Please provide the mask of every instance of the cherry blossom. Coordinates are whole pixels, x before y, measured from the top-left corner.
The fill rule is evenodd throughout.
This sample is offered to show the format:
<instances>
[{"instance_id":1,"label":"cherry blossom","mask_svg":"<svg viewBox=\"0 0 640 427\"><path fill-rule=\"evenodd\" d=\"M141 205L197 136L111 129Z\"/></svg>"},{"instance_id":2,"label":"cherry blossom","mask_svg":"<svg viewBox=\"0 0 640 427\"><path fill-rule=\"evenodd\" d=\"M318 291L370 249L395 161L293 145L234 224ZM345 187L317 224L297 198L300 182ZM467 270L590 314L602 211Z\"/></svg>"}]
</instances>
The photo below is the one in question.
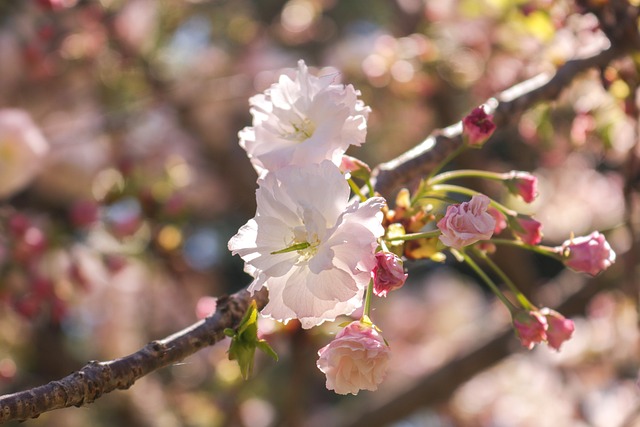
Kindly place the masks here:
<instances>
[{"instance_id":1,"label":"cherry blossom","mask_svg":"<svg viewBox=\"0 0 640 427\"><path fill-rule=\"evenodd\" d=\"M596 231L588 236L579 237L570 239L564 242L558 250L563 254L564 260L564 264L568 267L578 272L583 272L595 276L608 268L615 262L616 254L611 248L604 235Z\"/></svg>"},{"instance_id":2,"label":"cherry blossom","mask_svg":"<svg viewBox=\"0 0 640 427\"><path fill-rule=\"evenodd\" d=\"M281 75L279 80L263 93L253 96L250 101L253 124L239 132L240 144L246 151L254 167L260 175L287 165L300 165L318 163L324 160L330 160L339 167L345 150L351 145L358 146L365 142L367 128L366 122L370 109L357 97L361 94L350 85L333 84L335 77L331 75L322 77L310 75L304 61L300 60L295 78L292 79L285 74Z\"/></svg>"},{"instance_id":3,"label":"cherry blossom","mask_svg":"<svg viewBox=\"0 0 640 427\"><path fill-rule=\"evenodd\" d=\"M244 258L246 271L255 278L248 289L253 292L265 287L269 289L269 301L262 314L284 322L294 318L299 319L304 329L352 312L362 304L363 293L371 277L371 273L376 264L375 255L377 240L384 232L381 222L384 199L376 196L363 203L356 201L349 203L349 186L337 166L327 160L319 164L304 167L290 166L268 174L258 181L259 187L256 192L257 210L255 217L247 222L229 242L229 249Z\"/></svg>"},{"instance_id":4,"label":"cherry blossom","mask_svg":"<svg viewBox=\"0 0 640 427\"><path fill-rule=\"evenodd\" d=\"M373 291L375 295L386 298L387 292L401 288L404 284L408 275L404 271L402 260L395 254L388 252L378 252L376 255L377 264L373 271L374 280L373 283L374 287Z\"/></svg>"},{"instance_id":5,"label":"cherry blossom","mask_svg":"<svg viewBox=\"0 0 640 427\"><path fill-rule=\"evenodd\" d=\"M486 240L492 237L496 224L496 220L487 210L489 206L490 200L487 196L479 194L472 197L471 201L448 206L445 216L436 225L442 232L439 239L446 245L456 249L460 249L481 240Z\"/></svg>"}]
</instances>

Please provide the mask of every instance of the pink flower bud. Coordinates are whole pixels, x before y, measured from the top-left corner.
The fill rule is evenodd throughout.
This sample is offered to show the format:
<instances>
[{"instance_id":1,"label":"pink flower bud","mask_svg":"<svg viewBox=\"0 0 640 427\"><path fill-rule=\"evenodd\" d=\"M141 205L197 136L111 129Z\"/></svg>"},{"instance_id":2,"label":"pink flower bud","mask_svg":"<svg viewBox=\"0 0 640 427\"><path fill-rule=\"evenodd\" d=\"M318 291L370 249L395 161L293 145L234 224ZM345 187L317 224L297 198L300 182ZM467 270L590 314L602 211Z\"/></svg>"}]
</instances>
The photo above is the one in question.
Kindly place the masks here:
<instances>
[{"instance_id":1,"label":"pink flower bud","mask_svg":"<svg viewBox=\"0 0 640 427\"><path fill-rule=\"evenodd\" d=\"M580 272L584 272L594 276L610 267L615 261L616 255L603 235L595 230L591 235L566 240L559 249L564 257L564 264L575 271Z\"/></svg>"},{"instance_id":2,"label":"pink flower bud","mask_svg":"<svg viewBox=\"0 0 640 427\"><path fill-rule=\"evenodd\" d=\"M386 297L387 293L390 291L401 288L404 284L408 275L404 273L404 270L402 260L395 254L388 252L376 252L376 265L373 270L374 286L373 293L380 297Z\"/></svg>"},{"instance_id":3,"label":"pink flower bud","mask_svg":"<svg viewBox=\"0 0 640 427\"><path fill-rule=\"evenodd\" d=\"M357 321L350 324L337 334L333 341L318 351L319 358L316 365L326 376L326 388L340 394L356 394L362 389L375 391L384 378L390 356L390 350L381 336L372 325Z\"/></svg>"},{"instance_id":4,"label":"pink flower bud","mask_svg":"<svg viewBox=\"0 0 640 427\"><path fill-rule=\"evenodd\" d=\"M506 175L507 177L505 183L510 193L521 197L526 203L530 203L534 201L537 195L537 178L527 172L513 171Z\"/></svg>"},{"instance_id":5,"label":"pink flower bud","mask_svg":"<svg viewBox=\"0 0 640 427\"><path fill-rule=\"evenodd\" d=\"M443 232L439 237L441 242L448 246L456 249L460 249L481 240L486 240L492 237L496 225L496 221L487 211L490 201L489 197L479 194L474 196L469 202L464 202L460 204L448 206L445 216L437 223L437 227Z\"/></svg>"},{"instance_id":6,"label":"pink flower bud","mask_svg":"<svg viewBox=\"0 0 640 427\"><path fill-rule=\"evenodd\" d=\"M508 225L505 217L503 213L497 209L491 206L486 211L495 219L496 223L494 230L494 235L501 233Z\"/></svg>"},{"instance_id":7,"label":"pink flower bud","mask_svg":"<svg viewBox=\"0 0 640 427\"><path fill-rule=\"evenodd\" d=\"M518 311L513 317L513 325L520 340L522 345L528 349L532 349L536 343L539 343L546 340L547 338L546 332L548 328L547 320L544 315L537 311Z\"/></svg>"},{"instance_id":8,"label":"pink flower bud","mask_svg":"<svg viewBox=\"0 0 640 427\"><path fill-rule=\"evenodd\" d=\"M540 311L545 317L547 322L548 328L546 332L548 345L558 351L563 343L571 338L575 328L574 322L566 318L561 314L548 308L544 308Z\"/></svg>"},{"instance_id":9,"label":"pink flower bud","mask_svg":"<svg viewBox=\"0 0 640 427\"><path fill-rule=\"evenodd\" d=\"M365 174L371 174L371 169L367 164L360 160L351 156L343 155L341 161L341 163L339 167L341 172L344 174L349 173L353 174L356 173L356 175L359 171Z\"/></svg>"},{"instance_id":10,"label":"pink flower bud","mask_svg":"<svg viewBox=\"0 0 640 427\"><path fill-rule=\"evenodd\" d=\"M517 229L517 227L512 227L512 230L515 236L525 243L531 245L535 245L541 242L543 236L542 229L542 224L536 220L532 218L528 217L518 217L516 220L518 226L522 229Z\"/></svg>"},{"instance_id":11,"label":"pink flower bud","mask_svg":"<svg viewBox=\"0 0 640 427\"><path fill-rule=\"evenodd\" d=\"M482 106L477 107L468 115L462 120L463 130L463 136L467 145L480 148L493 133L495 131L496 127L493 121L493 116L486 114Z\"/></svg>"}]
</instances>

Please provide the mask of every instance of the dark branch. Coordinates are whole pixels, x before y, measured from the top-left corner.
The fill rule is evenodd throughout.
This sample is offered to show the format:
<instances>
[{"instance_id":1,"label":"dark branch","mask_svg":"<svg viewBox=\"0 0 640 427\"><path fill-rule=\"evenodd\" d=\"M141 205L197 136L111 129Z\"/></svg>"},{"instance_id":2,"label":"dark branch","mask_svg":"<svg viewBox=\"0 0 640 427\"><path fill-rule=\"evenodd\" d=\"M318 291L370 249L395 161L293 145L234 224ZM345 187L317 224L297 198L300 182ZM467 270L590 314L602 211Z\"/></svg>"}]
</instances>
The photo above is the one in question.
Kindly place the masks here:
<instances>
[{"instance_id":1,"label":"dark branch","mask_svg":"<svg viewBox=\"0 0 640 427\"><path fill-rule=\"evenodd\" d=\"M92 403L102 395L117 389L123 390L129 388L140 378L158 369L181 361L205 347L215 344L224 337L223 329L237 327L251 300L256 299L259 309L263 308L267 301L267 291L257 292L253 297L244 289L232 295L218 299L217 311L211 316L192 325L183 330L161 340L151 342L135 353L115 360L103 362L92 361L81 369L61 379L36 388L0 397L0 423L37 417L42 413L56 409Z\"/></svg>"},{"instance_id":2,"label":"dark branch","mask_svg":"<svg viewBox=\"0 0 640 427\"><path fill-rule=\"evenodd\" d=\"M493 110L495 124L500 128L520 117L522 113L540 102L556 99L564 88L568 86L578 74L593 68L603 68L613 60L625 54L629 50L616 47L610 47L591 56L568 61L563 65L551 76L544 74L536 76L503 92L496 97L486 101L486 105ZM441 130L437 130L418 145L412 149L392 160L376 167L373 172L375 179L375 190L381 194L388 196L401 185L428 174L438 164L462 145L461 122Z\"/></svg>"}]
</instances>

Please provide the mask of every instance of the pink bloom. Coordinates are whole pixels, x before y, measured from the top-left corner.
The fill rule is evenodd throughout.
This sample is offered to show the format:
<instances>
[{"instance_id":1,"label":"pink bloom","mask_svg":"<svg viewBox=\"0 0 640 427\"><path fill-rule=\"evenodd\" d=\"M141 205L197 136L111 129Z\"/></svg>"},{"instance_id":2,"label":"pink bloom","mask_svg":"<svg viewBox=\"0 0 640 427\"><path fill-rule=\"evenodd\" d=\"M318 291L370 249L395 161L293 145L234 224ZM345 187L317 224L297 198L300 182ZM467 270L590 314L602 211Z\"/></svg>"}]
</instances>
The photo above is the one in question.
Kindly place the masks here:
<instances>
[{"instance_id":1,"label":"pink bloom","mask_svg":"<svg viewBox=\"0 0 640 427\"><path fill-rule=\"evenodd\" d=\"M487 240L492 236L496 225L496 221L487 211L490 201L489 197L479 194L474 196L469 202L464 202L460 204L448 206L445 216L436 225L442 232L439 238L441 242L448 246L456 249L460 249L481 240Z\"/></svg>"},{"instance_id":2,"label":"pink bloom","mask_svg":"<svg viewBox=\"0 0 640 427\"><path fill-rule=\"evenodd\" d=\"M467 145L480 148L492 134L495 130L496 126L493 122L493 116L486 114L482 106L476 108L462 120L463 130L463 136Z\"/></svg>"},{"instance_id":3,"label":"pink bloom","mask_svg":"<svg viewBox=\"0 0 640 427\"><path fill-rule=\"evenodd\" d=\"M390 350L379 333L371 326L357 321L350 324L337 334L333 341L318 351L319 358L316 365L326 376L326 388L340 394L356 394L362 389L375 391L384 378L390 356Z\"/></svg>"},{"instance_id":4,"label":"pink bloom","mask_svg":"<svg viewBox=\"0 0 640 427\"><path fill-rule=\"evenodd\" d=\"M574 322L566 318L561 314L548 308L542 308L541 313L545 316L548 326L548 328L546 332L548 345L558 351L563 343L571 338L575 328Z\"/></svg>"},{"instance_id":5,"label":"pink bloom","mask_svg":"<svg viewBox=\"0 0 640 427\"><path fill-rule=\"evenodd\" d=\"M597 231L587 236L573 238L566 241L559 248L564 258L564 264L568 267L578 272L584 272L594 276L605 270L615 262L616 255L603 235Z\"/></svg>"},{"instance_id":6,"label":"pink bloom","mask_svg":"<svg viewBox=\"0 0 640 427\"><path fill-rule=\"evenodd\" d=\"M339 167L341 172L346 175L347 174L358 177L363 177L366 179L371 173L371 169L367 164L360 160L351 156L343 155L342 158L341 163Z\"/></svg>"},{"instance_id":7,"label":"pink bloom","mask_svg":"<svg viewBox=\"0 0 640 427\"><path fill-rule=\"evenodd\" d=\"M539 343L546 340L547 338L546 332L548 328L547 320L543 314L537 311L518 311L513 317L513 325L520 340L522 345L528 349L532 349L536 343Z\"/></svg>"},{"instance_id":8,"label":"pink bloom","mask_svg":"<svg viewBox=\"0 0 640 427\"><path fill-rule=\"evenodd\" d=\"M403 263L397 255L389 252L376 252L376 261L377 263L373 270L374 284L374 294L380 297L386 297L387 293L390 291L401 288L404 284L408 275L404 273Z\"/></svg>"},{"instance_id":9,"label":"pink bloom","mask_svg":"<svg viewBox=\"0 0 640 427\"><path fill-rule=\"evenodd\" d=\"M541 242L543 236L542 229L542 224L536 220L532 218L528 217L520 217L516 219L517 225L522 229L518 230L516 227L512 227L512 230L516 237L520 239L523 242L530 245L535 245Z\"/></svg>"},{"instance_id":10,"label":"pink bloom","mask_svg":"<svg viewBox=\"0 0 640 427\"><path fill-rule=\"evenodd\" d=\"M26 111L15 109L1 109L0 114L0 198L5 198L23 189L32 181L42 168L44 157L49 150L49 144Z\"/></svg>"},{"instance_id":11,"label":"pink bloom","mask_svg":"<svg viewBox=\"0 0 640 427\"><path fill-rule=\"evenodd\" d=\"M508 174L505 182L510 193L521 197L526 203L530 203L534 201L537 195L537 178L527 172L513 171Z\"/></svg>"}]
</instances>

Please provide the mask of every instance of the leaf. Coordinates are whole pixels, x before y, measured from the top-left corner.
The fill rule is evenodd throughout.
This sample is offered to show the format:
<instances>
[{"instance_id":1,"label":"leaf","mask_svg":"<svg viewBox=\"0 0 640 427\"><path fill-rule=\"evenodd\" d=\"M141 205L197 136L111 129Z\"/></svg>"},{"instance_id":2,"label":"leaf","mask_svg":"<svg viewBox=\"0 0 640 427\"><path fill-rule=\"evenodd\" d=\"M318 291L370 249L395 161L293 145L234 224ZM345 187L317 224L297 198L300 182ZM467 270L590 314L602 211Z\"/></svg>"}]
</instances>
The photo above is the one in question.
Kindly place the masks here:
<instances>
[{"instance_id":1,"label":"leaf","mask_svg":"<svg viewBox=\"0 0 640 427\"><path fill-rule=\"evenodd\" d=\"M224 333L232 338L229 350L229 360L236 360L240 368L243 379L247 380L252 375L254 362L255 350L258 348L277 361L278 357L276 353L266 341L258 338L258 329L257 325L258 311L256 303L254 299L249 306L238 327L235 331L227 328Z\"/></svg>"}]
</instances>

